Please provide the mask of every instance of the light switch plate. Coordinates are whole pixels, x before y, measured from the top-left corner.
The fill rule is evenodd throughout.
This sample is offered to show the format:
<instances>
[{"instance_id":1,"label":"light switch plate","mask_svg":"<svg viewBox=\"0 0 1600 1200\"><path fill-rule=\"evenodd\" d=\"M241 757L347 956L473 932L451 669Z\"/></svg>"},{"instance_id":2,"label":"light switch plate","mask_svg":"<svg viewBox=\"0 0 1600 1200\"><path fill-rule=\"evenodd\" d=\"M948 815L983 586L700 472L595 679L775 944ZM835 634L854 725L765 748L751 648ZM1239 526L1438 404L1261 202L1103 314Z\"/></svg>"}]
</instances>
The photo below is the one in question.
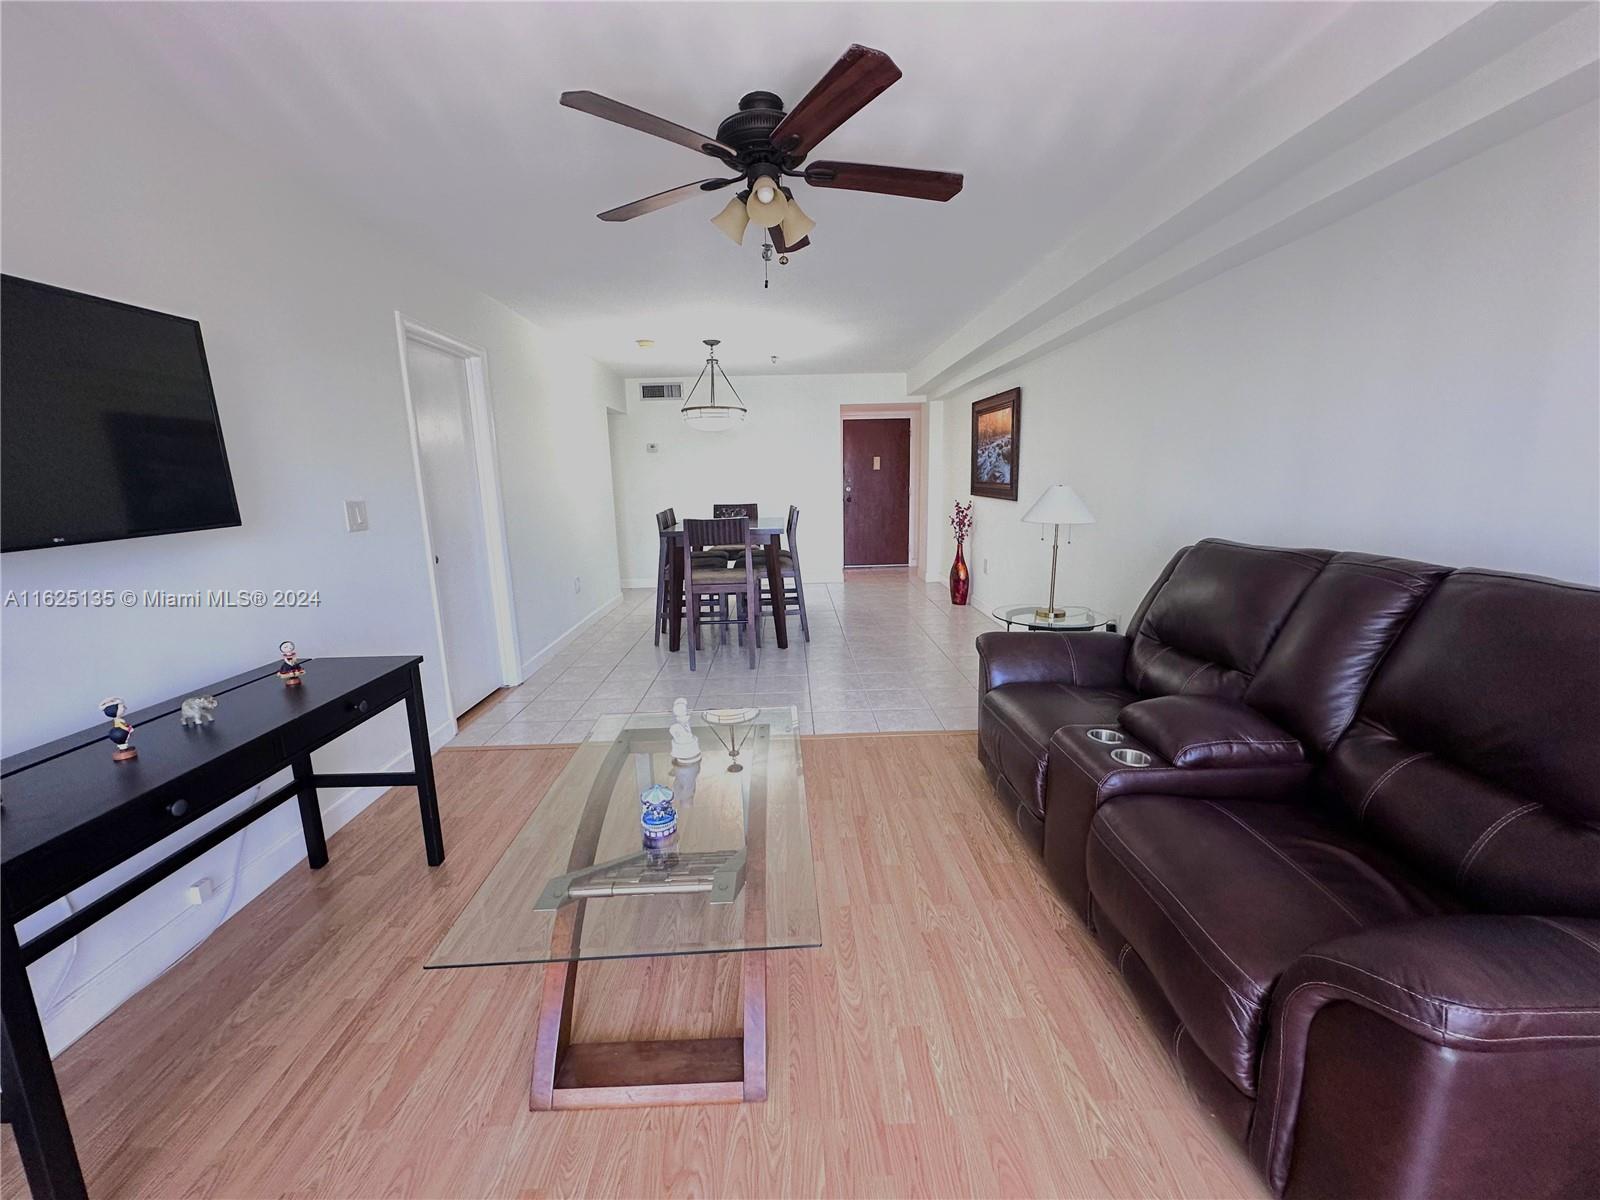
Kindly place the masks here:
<instances>
[{"instance_id":1,"label":"light switch plate","mask_svg":"<svg viewBox=\"0 0 1600 1200\"><path fill-rule=\"evenodd\" d=\"M345 511L347 530L351 533L365 531L369 528L366 502L362 500L346 500L345 505Z\"/></svg>"}]
</instances>

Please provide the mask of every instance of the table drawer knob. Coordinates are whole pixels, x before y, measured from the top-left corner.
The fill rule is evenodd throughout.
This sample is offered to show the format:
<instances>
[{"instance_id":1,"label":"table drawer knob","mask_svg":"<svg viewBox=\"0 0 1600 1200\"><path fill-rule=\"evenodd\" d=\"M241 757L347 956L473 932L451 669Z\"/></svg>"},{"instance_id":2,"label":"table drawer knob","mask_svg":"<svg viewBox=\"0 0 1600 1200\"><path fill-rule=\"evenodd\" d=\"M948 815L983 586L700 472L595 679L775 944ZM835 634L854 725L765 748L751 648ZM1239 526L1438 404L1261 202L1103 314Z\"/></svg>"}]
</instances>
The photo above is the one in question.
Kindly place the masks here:
<instances>
[{"instance_id":1,"label":"table drawer knob","mask_svg":"<svg viewBox=\"0 0 1600 1200\"><path fill-rule=\"evenodd\" d=\"M166 804L166 810L172 817L181 817L187 814L189 810L189 802L185 799L180 798L172 801Z\"/></svg>"},{"instance_id":2,"label":"table drawer knob","mask_svg":"<svg viewBox=\"0 0 1600 1200\"><path fill-rule=\"evenodd\" d=\"M370 705L368 700L364 699L359 699L350 703L351 710L361 714L365 714L369 711Z\"/></svg>"}]
</instances>

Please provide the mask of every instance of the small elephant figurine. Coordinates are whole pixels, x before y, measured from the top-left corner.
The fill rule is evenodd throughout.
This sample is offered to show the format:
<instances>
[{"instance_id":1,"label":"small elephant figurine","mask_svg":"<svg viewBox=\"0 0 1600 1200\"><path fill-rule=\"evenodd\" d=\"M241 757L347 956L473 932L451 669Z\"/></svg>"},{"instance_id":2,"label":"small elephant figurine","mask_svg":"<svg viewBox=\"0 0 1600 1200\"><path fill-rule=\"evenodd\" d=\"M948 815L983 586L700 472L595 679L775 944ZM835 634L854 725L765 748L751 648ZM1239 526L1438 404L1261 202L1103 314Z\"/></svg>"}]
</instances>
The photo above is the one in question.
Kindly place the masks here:
<instances>
[{"instance_id":1,"label":"small elephant figurine","mask_svg":"<svg viewBox=\"0 0 1600 1200\"><path fill-rule=\"evenodd\" d=\"M180 707L180 723L184 728L197 727L213 723L214 719L212 714L218 705L216 698L210 695L196 695L183 700Z\"/></svg>"}]
</instances>

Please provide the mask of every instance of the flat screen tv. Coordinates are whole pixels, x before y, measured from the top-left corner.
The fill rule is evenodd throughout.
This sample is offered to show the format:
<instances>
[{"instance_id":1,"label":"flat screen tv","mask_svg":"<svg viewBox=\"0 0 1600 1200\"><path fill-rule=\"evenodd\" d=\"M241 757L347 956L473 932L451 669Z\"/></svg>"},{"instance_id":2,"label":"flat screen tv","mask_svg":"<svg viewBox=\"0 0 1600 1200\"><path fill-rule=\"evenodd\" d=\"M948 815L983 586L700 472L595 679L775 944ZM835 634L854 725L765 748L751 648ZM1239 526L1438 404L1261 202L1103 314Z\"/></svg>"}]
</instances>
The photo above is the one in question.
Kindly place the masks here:
<instances>
[{"instance_id":1,"label":"flat screen tv","mask_svg":"<svg viewBox=\"0 0 1600 1200\"><path fill-rule=\"evenodd\" d=\"M0 277L0 549L8 552L240 525L240 518L198 321L4 275Z\"/></svg>"}]
</instances>

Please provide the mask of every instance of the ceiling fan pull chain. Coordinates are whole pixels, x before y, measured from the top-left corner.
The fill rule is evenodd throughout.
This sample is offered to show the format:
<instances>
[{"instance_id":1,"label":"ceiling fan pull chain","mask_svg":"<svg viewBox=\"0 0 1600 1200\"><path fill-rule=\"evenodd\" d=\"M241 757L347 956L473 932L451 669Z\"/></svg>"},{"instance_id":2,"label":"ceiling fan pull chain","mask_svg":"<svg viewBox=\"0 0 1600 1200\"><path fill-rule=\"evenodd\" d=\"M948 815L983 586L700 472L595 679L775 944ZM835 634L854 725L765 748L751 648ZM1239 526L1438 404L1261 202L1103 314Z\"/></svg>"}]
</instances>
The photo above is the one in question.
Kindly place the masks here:
<instances>
[{"instance_id":1,"label":"ceiling fan pull chain","mask_svg":"<svg viewBox=\"0 0 1600 1200\"><path fill-rule=\"evenodd\" d=\"M763 286L765 290L770 287L770 265L773 255L773 246L769 240L764 243L762 248L763 272Z\"/></svg>"}]
</instances>

